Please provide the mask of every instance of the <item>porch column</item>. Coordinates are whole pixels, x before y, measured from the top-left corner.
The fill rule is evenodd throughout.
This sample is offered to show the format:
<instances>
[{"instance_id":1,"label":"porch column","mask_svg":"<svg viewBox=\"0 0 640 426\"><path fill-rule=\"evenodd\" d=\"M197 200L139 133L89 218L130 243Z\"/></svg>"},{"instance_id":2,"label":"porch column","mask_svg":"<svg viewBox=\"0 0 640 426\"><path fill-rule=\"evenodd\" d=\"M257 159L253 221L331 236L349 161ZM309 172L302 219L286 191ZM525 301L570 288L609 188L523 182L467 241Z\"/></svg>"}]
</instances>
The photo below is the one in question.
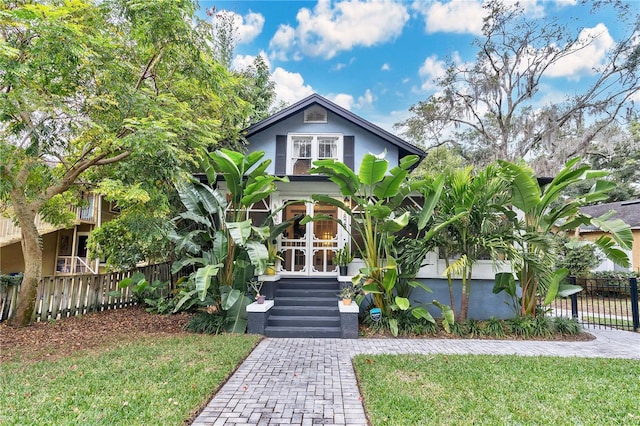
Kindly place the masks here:
<instances>
[{"instance_id":1,"label":"porch column","mask_svg":"<svg viewBox=\"0 0 640 426\"><path fill-rule=\"evenodd\" d=\"M340 314L341 334L341 338L346 339L358 339L358 321L359 307L354 301L349 305L345 306L341 300L338 303Z\"/></svg>"},{"instance_id":2,"label":"porch column","mask_svg":"<svg viewBox=\"0 0 640 426\"><path fill-rule=\"evenodd\" d=\"M264 335L264 332L269 314L269 310L274 306L274 300L265 300L264 304L259 304L256 302L252 303L246 307L246 309L248 316L248 321L247 332L250 334L257 334Z\"/></svg>"}]
</instances>

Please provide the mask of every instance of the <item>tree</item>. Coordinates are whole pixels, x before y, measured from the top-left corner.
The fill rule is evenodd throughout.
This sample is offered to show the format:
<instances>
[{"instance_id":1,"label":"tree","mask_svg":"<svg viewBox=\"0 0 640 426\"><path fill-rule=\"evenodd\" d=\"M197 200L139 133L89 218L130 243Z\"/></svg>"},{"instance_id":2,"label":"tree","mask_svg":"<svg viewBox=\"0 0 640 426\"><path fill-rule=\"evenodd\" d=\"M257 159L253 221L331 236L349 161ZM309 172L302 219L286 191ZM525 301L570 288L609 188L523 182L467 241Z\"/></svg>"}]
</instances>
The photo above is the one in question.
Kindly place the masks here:
<instances>
[{"instance_id":1,"label":"tree","mask_svg":"<svg viewBox=\"0 0 640 426\"><path fill-rule=\"evenodd\" d=\"M412 116L397 125L407 137L420 141L434 133L438 136L434 143L439 145L447 141L457 143L463 133L471 149L480 154L478 166L497 159L512 160L534 156L540 153L555 153L557 141L572 137L571 150L565 153L561 161L585 152L596 135L610 123L622 115L640 84L640 47L637 36L640 20L635 13L621 14L621 26L629 19L627 35L609 51L607 61L597 70L589 87L583 92L567 98L563 103L534 106L541 98L541 90L544 79L561 61L587 48L597 39L598 35L572 34L567 27L554 20L526 20L523 8L517 3L492 0L483 5L487 13L484 19L483 36L475 39L474 46L478 49L475 63L465 64L450 61L445 75L437 81L440 90L426 100L411 107ZM624 8L630 6L623 3L614 3L617 7ZM600 7L603 3L599 2L594 7ZM446 132L453 126L454 132Z\"/></svg>"},{"instance_id":2,"label":"tree","mask_svg":"<svg viewBox=\"0 0 640 426\"><path fill-rule=\"evenodd\" d=\"M200 148L216 145L221 137L237 138L240 129L224 127L224 123L242 120L228 118L244 112L229 106L243 104L234 95L237 81L214 60L210 46L210 28L195 17L196 5L190 0L142 2L115 0L94 3L89 0L62 3L52 1L12 3L0 12L0 70L0 139L0 197L10 203L15 217L21 228L25 271L13 325L26 325L30 320L42 271L42 250L34 220L37 212L44 212L50 221L61 222L66 218L64 201L82 184L87 185L109 173L103 169L124 163L134 175L146 176L148 158L162 159L168 175L194 166L194 153Z\"/></svg>"}]
</instances>

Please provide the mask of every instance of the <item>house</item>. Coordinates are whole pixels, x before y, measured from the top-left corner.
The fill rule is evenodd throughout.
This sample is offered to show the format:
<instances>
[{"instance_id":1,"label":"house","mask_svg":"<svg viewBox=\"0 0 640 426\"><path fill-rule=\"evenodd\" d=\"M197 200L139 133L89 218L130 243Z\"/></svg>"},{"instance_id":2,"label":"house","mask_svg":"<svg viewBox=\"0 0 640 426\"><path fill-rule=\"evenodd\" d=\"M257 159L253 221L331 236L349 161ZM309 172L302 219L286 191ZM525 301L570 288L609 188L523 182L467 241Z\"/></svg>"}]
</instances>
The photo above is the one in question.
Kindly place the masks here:
<instances>
[{"instance_id":1,"label":"house","mask_svg":"<svg viewBox=\"0 0 640 426\"><path fill-rule=\"evenodd\" d=\"M620 219L630 226L633 234L633 244L632 251L628 253L631 263L631 270L640 271L640 199L617 202L581 207L580 211L593 217L598 217L612 210L616 212L611 219ZM578 232L580 236L588 240L593 241L605 233L604 232L592 226L586 227L582 226ZM624 269L608 260L604 260L596 270L617 270Z\"/></svg>"},{"instance_id":2,"label":"house","mask_svg":"<svg viewBox=\"0 0 640 426\"><path fill-rule=\"evenodd\" d=\"M43 259L42 272L43 276L98 273L100 269L100 260L89 260L86 244L90 232L112 218L118 213L114 205L103 201L101 196L94 194L86 194L83 206L76 209L76 218L72 227L56 226L47 223L38 215L35 220L39 232L42 237ZM5 274L24 272L24 263L21 245L21 232L19 227L14 224L13 220L7 217L0 217L0 273Z\"/></svg>"},{"instance_id":3,"label":"house","mask_svg":"<svg viewBox=\"0 0 640 426\"><path fill-rule=\"evenodd\" d=\"M278 184L278 191L264 203L253 208L255 215L264 214L269 210L273 211L289 201L310 199L315 193L341 198L338 187L325 177L308 174L314 160L332 158L343 162L355 171L359 170L361 158L368 152L376 154L386 151L386 158L392 167L396 166L401 158L413 154L424 158L425 152L317 94L313 94L245 130L249 151L265 151L265 157L273 160L266 172L278 176L287 176L291 182ZM326 220L300 225L298 220L280 237L279 248L283 258L279 272L282 276L336 276L337 268L332 261L336 250L350 243L349 234L334 221ZM308 214L312 216L321 214L340 219L349 227L349 216L329 204L300 202L289 205L280 212L278 222Z\"/></svg>"}]
</instances>

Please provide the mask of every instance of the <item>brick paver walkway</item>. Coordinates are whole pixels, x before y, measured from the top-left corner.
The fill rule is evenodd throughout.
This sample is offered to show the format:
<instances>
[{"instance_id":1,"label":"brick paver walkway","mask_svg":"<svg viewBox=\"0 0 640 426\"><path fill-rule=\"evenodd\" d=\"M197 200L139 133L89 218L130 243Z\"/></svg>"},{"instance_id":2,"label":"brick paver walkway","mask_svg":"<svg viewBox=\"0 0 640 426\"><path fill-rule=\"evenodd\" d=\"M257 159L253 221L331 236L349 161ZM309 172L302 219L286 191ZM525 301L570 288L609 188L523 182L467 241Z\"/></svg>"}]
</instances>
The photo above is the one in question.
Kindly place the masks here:
<instances>
[{"instance_id":1,"label":"brick paver walkway","mask_svg":"<svg viewBox=\"0 0 640 426\"><path fill-rule=\"evenodd\" d=\"M351 359L355 354L402 353L492 354L500 355L515 354L526 356L562 356L623 358L640 359L640 333L598 330L587 330L596 336L596 340L585 342L556 342L522 341L406 339L366 339L350 340L328 339L264 339L249 356L198 417L192 425L368 425L358 390Z\"/></svg>"}]
</instances>

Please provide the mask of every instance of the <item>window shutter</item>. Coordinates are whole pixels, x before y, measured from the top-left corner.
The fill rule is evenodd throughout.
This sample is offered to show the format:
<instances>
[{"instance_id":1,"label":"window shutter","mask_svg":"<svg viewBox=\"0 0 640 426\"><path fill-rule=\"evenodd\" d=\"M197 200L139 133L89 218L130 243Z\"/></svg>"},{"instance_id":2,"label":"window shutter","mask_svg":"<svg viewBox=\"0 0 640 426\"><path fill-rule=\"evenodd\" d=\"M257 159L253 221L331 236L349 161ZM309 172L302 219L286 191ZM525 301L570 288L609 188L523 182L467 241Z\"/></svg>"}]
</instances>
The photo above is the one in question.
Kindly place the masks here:
<instances>
[{"instance_id":1,"label":"window shutter","mask_svg":"<svg viewBox=\"0 0 640 426\"><path fill-rule=\"evenodd\" d=\"M355 136L344 136L343 141L343 161L350 169L354 170L354 164Z\"/></svg>"},{"instance_id":2,"label":"window shutter","mask_svg":"<svg viewBox=\"0 0 640 426\"><path fill-rule=\"evenodd\" d=\"M276 145L275 168L275 176L286 176L287 146L287 135L276 135Z\"/></svg>"}]
</instances>

